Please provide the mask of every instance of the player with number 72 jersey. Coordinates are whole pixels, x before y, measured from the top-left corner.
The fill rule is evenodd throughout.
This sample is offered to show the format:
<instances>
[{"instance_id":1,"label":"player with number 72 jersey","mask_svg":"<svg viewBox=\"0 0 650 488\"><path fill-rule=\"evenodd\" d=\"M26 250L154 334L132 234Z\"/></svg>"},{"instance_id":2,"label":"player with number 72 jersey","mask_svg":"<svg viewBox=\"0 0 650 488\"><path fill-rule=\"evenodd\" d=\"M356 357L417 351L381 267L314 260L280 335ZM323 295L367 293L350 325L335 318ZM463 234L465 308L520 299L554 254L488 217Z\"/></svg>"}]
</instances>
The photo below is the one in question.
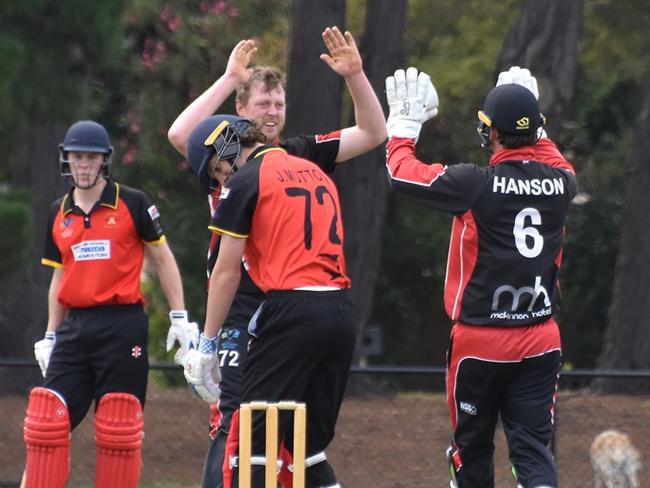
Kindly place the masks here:
<instances>
[{"instance_id":1,"label":"player with number 72 jersey","mask_svg":"<svg viewBox=\"0 0 650 488\"><path fill-rule=\"evenodd\" d=\"M247 162L222 190L218 207L210 226L212 231L237 237L248 238L245 250L246 269L254 282L262 291L314 288L344 289L350 287L350 281L346 274L343 250L343 229L337 189L331 179L317 166L309 161L289 155L280 147L261 146L253 153ZM287 222L286 215L293 215L289 225L273 225L279 221ZM313 221L328 221L328 226L312 226Z\"/></svg>"}]
</instances>

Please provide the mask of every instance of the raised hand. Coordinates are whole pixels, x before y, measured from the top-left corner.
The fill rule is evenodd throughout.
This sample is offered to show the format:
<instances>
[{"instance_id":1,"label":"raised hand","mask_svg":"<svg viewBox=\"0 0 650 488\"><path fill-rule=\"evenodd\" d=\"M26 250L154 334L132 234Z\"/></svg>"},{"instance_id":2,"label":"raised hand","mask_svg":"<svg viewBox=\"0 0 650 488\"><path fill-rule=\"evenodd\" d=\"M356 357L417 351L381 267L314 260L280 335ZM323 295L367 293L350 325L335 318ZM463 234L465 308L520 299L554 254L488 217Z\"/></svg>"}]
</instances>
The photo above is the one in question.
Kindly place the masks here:
<instances>
[{"instance_id":1,"label":"raised hand","mask_svg":"<svg viewBox=\"0 0 650 488\"><path fill-rule=\"evenodd\" d=\"M517 66L513 66L508 71L504 71L499 74L496 86L499 86L503 84L517 84L525 87L534 94L535 98L539 99L539 93L537 81L528 69Z\"/></svg>"},{"instance_id":2,"label":"raised hand","mask_svg":"<svg viewBox=\"0 0 650 488\"><path fill-rule=\"evenodd\" d=\"M226 73L237 77L241 83L246 82L250 76L252 69L248 67L253 57L256 53L257 49L255 41L251 39L246 39L238 42L233 49L229 57L226 69Z\"/></svg>"},{"instance_id":3,"label":"raised hand","mask_svg":"<svg viewBox=\"0 0 650 488\"><path fill-rule=\"evenodd\" d=\"M438 114L438 96L429 76L423 72L418 73L416 68L410 67L406 71L402 69L396 70L393 76L387 77L385 81L387 100L390 112L387 124L387 130L389 137L401 137L417 139L423 123Z\"/></svg>"},{"instance_id":4,"label":"raised hand","mask_svg":"<svg viewBox=\"0 0 650 488\"><path fill-rule=\"evenodd\" d=\"M324 61L335 72L341 76L346 77L354 75L362 72L362 59L354 39L351 33L347 31L343 35L337 26L326 28L322 34L323 40L330 54L321 54L320 59Z\"/></svg>"}]
</instances>

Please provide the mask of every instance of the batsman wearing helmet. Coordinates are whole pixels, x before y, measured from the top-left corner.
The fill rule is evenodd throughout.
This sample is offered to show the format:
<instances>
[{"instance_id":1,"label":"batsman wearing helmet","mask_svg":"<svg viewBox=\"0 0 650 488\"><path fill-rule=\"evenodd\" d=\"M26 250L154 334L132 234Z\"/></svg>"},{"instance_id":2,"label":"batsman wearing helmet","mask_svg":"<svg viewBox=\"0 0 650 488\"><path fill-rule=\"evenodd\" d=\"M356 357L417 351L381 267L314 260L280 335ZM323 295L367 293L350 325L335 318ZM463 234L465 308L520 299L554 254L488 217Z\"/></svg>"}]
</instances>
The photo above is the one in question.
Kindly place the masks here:
<instances>
[{"instance_id":1,"label":"batsman wearing helmet","mask_svg":"<svg viewBox=\"0 0 650 488\"><path fill-rule=\"evenodd\" d=\"M525 488L558 487L554 458L548 448L552 434L555 396L561 356L560 332L554 316L559 304L559 279L566 213L577 190L575 172L543 130L544 119L539 110L537 83L528 70L515 67L499 75L497 86L490 91L478 115L481 144L492 152L488 167L465 164L424 164L415 157L415 147L422 124L438 112L438 96L428 76L412 68L397 71L385 80L390 113L387 124L389 138L387 164L393 188L454 216L449 249L444 302L449 317L454 321L447 356L447 398L453 431L452 444L447 453L454 488L493 488L493 439L498 418L502 421L518 486Z\"/></svg>"},{"instance_id":2,"label":"batsman wearing helmet","mask_svg":"<svg viewBox=\"0 0 650 488\"><path fill-rule=\"evenodd\" d=\"M232 92L236 90L236 109L239 116L258 123L268 143L279 145L290 154L312 161L327 173L333 172L336 163L354 158L376 147L386 139L385 119L381 106L363 70L361 57L353 37L349 32L342 33L337 27L326 28L322 35L329 54L322 54L321 58L333 71L344 77L354 104L356 125L324 134L293 137L280 142L285 122L286 99L284 74L277 68L268 66L248 67L258 48L253 40L242 40L233 49L224 74L180 114L169 129L168 136L172 145L196 167L192 161L201 159L204 149L203 143L209 134L195 128L218 109ZM202 487L207 488L220 487L224 448L232 414L239 406L240 384L248 337L246 330L249 321L262 299L261 292L251 285L244 270L242 282L217 342L221 368L221 393L219 401L211 403L211 443L206 457ZM204 180L201 186L209 193L210 209L213 214L218 204L220 182L213 180L211 186ZM208 256L208 275L217 259L220 240L220 234L212 234ZM281 478L291 475L283 470Z\"/></svg>"},{"instance_id":3,"label":"batsman wearing helmet","mask_svg":"<svg viewBox=\"0 0 650 488\"><path fill-rule=\"evenodd\" d=\"M203 157L189 161L201 182L219 181L221 188L219 203L209 229L221 235L220 251L210 279L205 326L197 348L187 352L184 372L188 381L205 400L218 400L219 358L216 341L232 312L231 305L246 279L265 294L248 327L250 339L241 385L241 401L265 400L271 402L290 400L307 403L307 487L338 487L324 451L331 441L346 383L355 341L354 312L345 292L351 283L346 274L343 252L343 229L337 189L330 178L315 164L288 154L282 147L263 144L267 137L252 122L238 117L217 115L202 121L192 134L189 142L208 134L203 143ZM256 415L253 421L253 487L264 487L264 465L277 460L265 460L265 415ZM226 463L231 468L237 466L238 416L234 413L226 450ZM279 433L291 452L290 420L281 415ZM237 478L228 468L224 473L224 487L237 486Z\"/></svg>"},{"instance_id":4,"label":"batsman wearing helmet","mask_svg":"<svg viewBox=\"0 0 650 488\"><path fill-rule=\"evenodd\" d=\"M140 475L143 416L148 374L148 319L143 308L140 280L145 254L153 264L170 307L171 325L168 340L181 342L180 357L198 340L198 325L188 322L179 270L163 233L158 210L144 193L112 181L108 175L113 150L106 129L95 121L83 120L70 126L59 149L61 174L72 184L70 191L51 205L43 263L54 268L48 295L48 320L45 338L35 344L35 355L45 377L43 386L31 390L24 426L26 450L25 488L64 488L68 477L70 433L83 419L93 401L95 405L96 474L94 486L100 488L127 488L136 486Z\"/></svg>"}]
</instances>

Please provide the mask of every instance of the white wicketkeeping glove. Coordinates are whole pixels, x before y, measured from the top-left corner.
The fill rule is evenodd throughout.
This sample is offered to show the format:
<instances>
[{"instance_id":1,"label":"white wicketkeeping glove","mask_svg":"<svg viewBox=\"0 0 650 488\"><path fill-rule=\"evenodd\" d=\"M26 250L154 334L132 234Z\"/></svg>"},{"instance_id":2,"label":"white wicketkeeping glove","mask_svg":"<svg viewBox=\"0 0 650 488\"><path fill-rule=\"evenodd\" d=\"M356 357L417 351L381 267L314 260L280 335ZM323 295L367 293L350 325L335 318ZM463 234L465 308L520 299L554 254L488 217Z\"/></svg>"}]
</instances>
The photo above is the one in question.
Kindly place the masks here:
<instances>
[{"instance_id":1,"label":"white wicketkeeping glove","mask_svg":"<svg viewBox=\"0 0 650 488\"><path fill-rule=\"evenodd\" d=\"M539 93L537 81L535 77L531 75L530 71L528 69L517 66L513 66L508 71L504 71L499 74L496 86L499 86L505 84L517 84L523 86L533 93L536 99L539 99Z\"/></svg>"},{"instance_id":2,"label":"white wicketkeeping glove","mask_svg":"<svg viewBox=\"0 0 650 488\"><path fill-rule=\"evenodd\" d=\"M42 372L43 377L46 377L46 372L56 340L55 332L46 332L44 339L37 341L34 345L34 354Z\"/></svg>"},{"instance_id":3,"label":"white wicketkeeping glove","mask_svg":"<svg viewBox=\"0 0 650 488\"><path fill-rule=\"evenodd\" d=\"M171 351L177 340L180 346L174 357L175 364L183 365L185 356L190 349L195 349L199 340L199 331L197 322L188 322L188 313L184 310L172 310L169 314L171 324L168 333L166 343L166 348L167 352Z\"/></svg>"},{"instance_id":4,"label":"white wicketkeeping glove","mask_svg":"<svg viewBox=\"0 0 650 488\"><path fill-rule=\"evenodd\" d=\"M185 357L184 372L185 377L190 386L201 399L209 403L217 403L221 392L218 384L221 379L220 372L218 355L216 351L217 345L217 338L208 338L202 333L199 340L198 349L190 349Z\"/></svg>"},{"instance_id":5,"label":"white wicketkeeping glove","mask_svg":"<svg viewBox=\"0 0 650 488\"><path fill-rule=\"evenodd\" d=\"M393 76L387 77L385 81L387 101L389 106L389 117L387 121L387 131L389 137L398 137L413 138L417 140L423 123L437 115L439 102L437 93L428 75L422 72L418 73L417 68L411 67L405 71L401 69L396 71Z\"/></svg>"},{"instance_id":6,"label":"white wicketkeeping glove","mask_svg":"<svg viewBox=\"0 0 650 488\"><path fill-rule=\"evenodd\" d=\"M532 75L528 69L517 66L513 66L508 71L504 71L499 74L496 85L497 86L510 83L520 85L532 92L535 98L539 100L539 93L538 84L536 78ZM548 137L543 127L538 128L538 136L542 138Z\"/></svg>"},{"instance_id":7,"label":"white wicketkeeping glove","mask_svg":"<svg viewBox=\"0 0 650 488\"><path fill-rule=\"evenodd\" d=\"M424 96L425 108L424 108L426 117L425 122L435 117L438 113L439 100L437 92L431 80L429 75L421 71L418 76L418 92L421 86L426 86L425 91L426 95Z\"/></svg>"}]
</instances>

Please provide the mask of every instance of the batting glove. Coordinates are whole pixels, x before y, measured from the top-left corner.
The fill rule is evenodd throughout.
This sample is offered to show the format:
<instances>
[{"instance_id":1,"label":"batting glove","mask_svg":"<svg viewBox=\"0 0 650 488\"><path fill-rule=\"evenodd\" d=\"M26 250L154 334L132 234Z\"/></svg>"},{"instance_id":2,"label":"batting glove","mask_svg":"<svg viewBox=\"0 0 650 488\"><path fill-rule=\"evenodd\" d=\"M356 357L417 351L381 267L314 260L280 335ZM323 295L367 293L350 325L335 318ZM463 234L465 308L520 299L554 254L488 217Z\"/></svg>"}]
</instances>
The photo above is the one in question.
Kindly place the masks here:
<instances>
[{"instance_id":1,"label":"batting glove","mask_svg":"<svg viewBox=\"0 0 650 488\"><path fill-rule=\"evenodd\" d=\"M37 361L42 372L42 376L46 377L46 372L54 346L56 342L56 337L55 332L46 332L44 339L37 341L34 345L34 353Z\"/></svg>"},{"instance_id":2,"label":"batting glove","mask_svg":"<svg viewBox=\"0 0 650 488\"><path fill-rule=\"evenodd\" d=\"M216 403L219 399L221 391L218 384L221 379L217 349L217 338L208 338L202 333L199 340L198 349L193 349L189 350L185 358L184 371L184 375L190 386L201 399L209 403Z\"/></svg>"},{"instance_id":3,"label":"batting glove","mask_svg":"<svg viewBox=\"0 0 650 488\"><path fill-rule=\"evenodd\" d=\"M385 81L387 101L389 106L389 117L387 121L387 131L389 137L400 137L417 139L423 123L438 114L438 95L427 73L418 73L416 68L411 67L405 70L396 70L393 76L387 77Z\"/></svg>"},{"instance_id":4,"label":"batting glove","mask_svg":"<svg viewBox=\"0 0 650 488\"><path fill-rule=\"evenodd\" d=\"M167 352L171 351L178 340L180 346L174 357L175 364L183 365L184 359L189 350L196 348L199 340L199 331L197 322L188 322L188 313L184 310L172 310L169 314L171 324L168 333L166 343L166 348Z\"/></svg>"}]
</instances>

